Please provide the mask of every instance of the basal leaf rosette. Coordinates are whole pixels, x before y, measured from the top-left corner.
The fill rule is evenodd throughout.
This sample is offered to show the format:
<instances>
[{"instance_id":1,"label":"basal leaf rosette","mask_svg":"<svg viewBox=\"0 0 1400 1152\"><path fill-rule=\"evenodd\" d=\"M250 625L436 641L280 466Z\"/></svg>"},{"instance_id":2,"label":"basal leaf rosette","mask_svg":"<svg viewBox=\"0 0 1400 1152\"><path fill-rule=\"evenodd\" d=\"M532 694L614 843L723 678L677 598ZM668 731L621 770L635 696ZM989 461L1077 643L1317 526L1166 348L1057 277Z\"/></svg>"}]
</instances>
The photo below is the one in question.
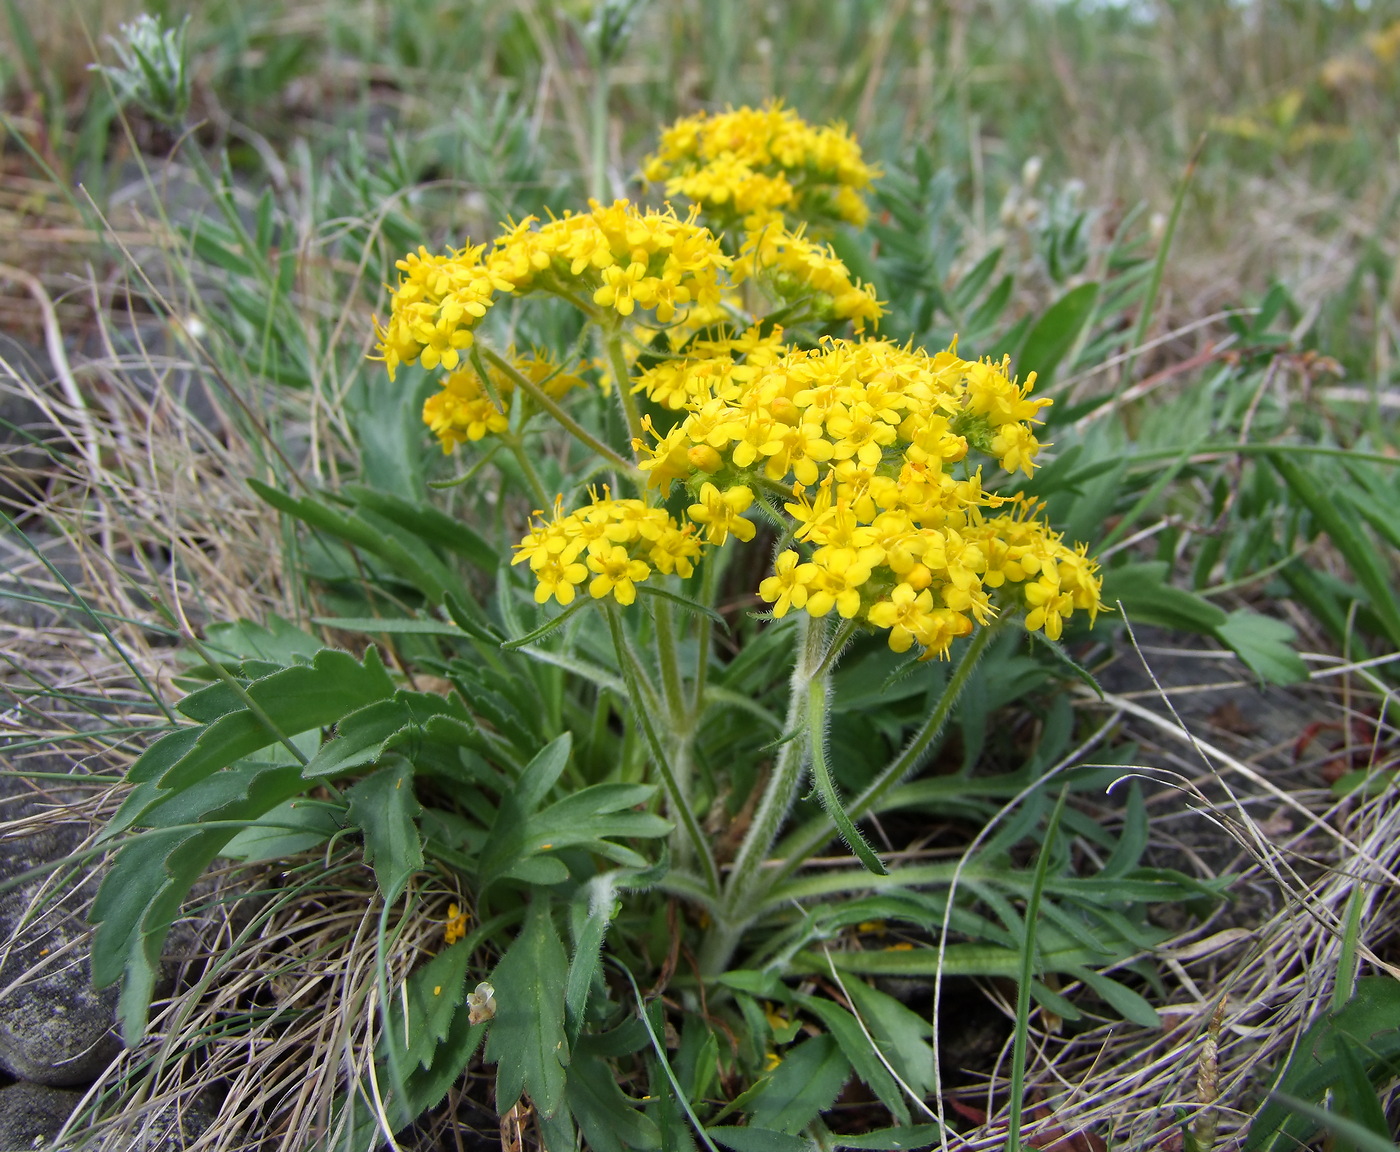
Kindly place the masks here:
<instances>
[{"instance_id":1,"label":"basal leaf rosette","mask_svg":"<svg viewBox=\"0 0 1400 1152\"><path fill-rule=\"evenodd\" d=\"M841 122L814 127L777 101L760 108L742 107L713 115L703 111L675 122L662 132L657 151L643 163L643 176L648 182L662 184L668 197L683 196L701 207L721 231L742 220L750 231L787 217L818 223L840 221L862 227L869 215L862 195L880 172L864 162L859 145Z\"/></svg>"},{"instance_id":2,"label":"basal leaf rosette","mask_svg":"<svg viewBox=\"0 0 1400 1152\"><path fill-rule=\"evenodd\" d=\"M474 342L476 329L500 296L545 291L569 300L600 324L611 327L638 312L650 313L658 323L669 324L684 309L718 310L730 262L715 237L695 220L695 211L683 220L671 210L644 210L623 199L606 206L591 200L588 212L545 220L530 217L507 229L491 246L477 245L434 256L423 247L396 263L401 277L393 292L390 316L382 326L376 322L377 351L392 378L400 364L421 363L424 368L455 370Z\"/></svg>"},{"instance_id":3,"label":"basal leaf rosette","mask_svg":"<svg viewBox=\"0 0 1400 1152\"><path fill-rule=\"evenodd\" d=\"M1030 398L1033 377L1020 384L1009 375L1009 361L964 361L953 348L934 354L884 341L852 342L830 339L814 350L795 350L740 375L715 371L708 359L695 361L696 377L686 384L685 418L643 450L642 469L664 494L679 480L696 496L687 514L714 545L755 535L745 515L760 499L791 539L758 591L777 617L797 608L819 618L832 612L889 632L889 645L902 653L918 643L926 656L945 655L952 641L1008 610L1024 612L1027 626L1057 639L1073 612L1100 609L1098 567L1039 519L1039 507L1019 495L1001 496L982 488L983 463L1031 475L1040 446L1032 428L1047 400Z\"/></svg>"}]
</instances>

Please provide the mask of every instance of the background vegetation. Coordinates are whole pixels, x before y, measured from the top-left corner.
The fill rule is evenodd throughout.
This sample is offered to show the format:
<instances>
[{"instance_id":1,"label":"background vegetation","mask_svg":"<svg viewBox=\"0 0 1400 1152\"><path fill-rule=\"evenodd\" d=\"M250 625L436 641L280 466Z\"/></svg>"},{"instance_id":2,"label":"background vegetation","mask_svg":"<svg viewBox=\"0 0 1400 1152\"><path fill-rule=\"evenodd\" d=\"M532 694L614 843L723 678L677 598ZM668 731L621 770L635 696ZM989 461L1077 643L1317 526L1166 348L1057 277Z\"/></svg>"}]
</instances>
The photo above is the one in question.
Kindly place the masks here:
<instances>
[{"instance_id":1,"label":"background vegetation","mask_svg":"<svg viewBox=\"0 0 1400 1152\"><path fill-rule=\"evenodd\" d=\"M1400 1024L1390 986L1397 819L1389 789L1395 739L1387 658L1399 649L1395 218L1400 199L1400 8L1387 4L1178 0L1136 5L702 0L637 6L625 49L605 67L590 45L590 4L207 3L188 10L193 93L187 131L121 103L103 74L88 69L135 5L3 1L0 374L7 396L5 587L10 602L54 614L6 616L9 770L54 747L103 765L76 817L101 823L121 798L109 788L180 694L212 671L191 636L243 658L292 661L325 640L362 651L365 637L314 621L360 617L384 588L412 609L415 585L391 559L273 515L244 478L296 493L337 492L373 524L366 488L411 500L454 472L365 354L402 252L490 238L500 220L578 202L591 191L633 195L635 170L660 125L686 111L781 98L814 123L843 118L884 172L869 232L841 235L840 253L890 301L889 334L974 355L1010 350L1054 398L1055 461L1038 479L1056 520L1100 555L1130 621L1163 629L1138 639L1177 708L1164 711L1121 624L1072 651L1102 675L1105 703L1043 653L1006 650L961 708L936 770L978 775L977 792L919 844L928 861L954 860L975 840L1073 906L1075 883L1130 862L1182 871L1204 887L1196 904L1179 893L1092 962L1117 974L1075 999L1088 1018L1068 1027L1044 999L1030 1024L1009 971L954 987L986 1002L986 1050L943 1009L939 1070L920 1095L978 1147L1006 1144L1016 1037L1030 1040L1025 1138L1042 1148L1082 1141L1193 1150L1243 1136L1271 1084L1384 1135L1394 1052L1365 1027ZM156 1024L204 1038L179 1052L135 1047L102 1083L83 1122L172 1099L192 1083L218 1085L226 1132L285 1144L343 1099L345 1077L373 1072L373 994L437 953L458 889L447 871L420 886L416 913L395 922L387 977L363 942L385 927L358 845L331 830L331 840L284 874L227 867L194 911L239 947L189 966L184 994L157 1004ZM850 665L837 741L898 745L918 702L888 691L889 667ZM509 1140L539 1139L528 1115L493 1116L489 1067L476 1060L405 1142L447 1139L451 1119ZM1033 775L1069 757L1144 767L1140 790L1080 791L1062 816L1019 795ZM737 1082L707 1079L697 1032L668 1046L707 1125L734 1124ZM1000 894L992 882L975 893L1007 952L1031 954L1030 886ZM862 923L854 926L927 1020L952 993ZM741 989L773 1010L750 1033L784 1046L814 987ZM448 687L433 640L402 635L385 650L426 691ZM508 516L483 487L441 493L447 513L497 531ZM828 1114L827 1142L889 1124L858 1091ZM806 1128L808 1100L780 1103L772 1092L747 1114L773 1129ZM659 901L635 932L666 939L670 911ZM1248 1140L1262 1144L1289 1112L1279 1103ZM555 342L565 321L547 316L527 336ZM668 957L637 955L632 969L660 977ZM925 826L893 825L899 848L919 841ZM360 1063L323 1058L348 1036ZM1322 1053L1311 1080L1294 1051ZM1234 903L1205 900L1228 882ZM273 1054L250 1067L249 1043Z\"/></svg>"}]
</instances>

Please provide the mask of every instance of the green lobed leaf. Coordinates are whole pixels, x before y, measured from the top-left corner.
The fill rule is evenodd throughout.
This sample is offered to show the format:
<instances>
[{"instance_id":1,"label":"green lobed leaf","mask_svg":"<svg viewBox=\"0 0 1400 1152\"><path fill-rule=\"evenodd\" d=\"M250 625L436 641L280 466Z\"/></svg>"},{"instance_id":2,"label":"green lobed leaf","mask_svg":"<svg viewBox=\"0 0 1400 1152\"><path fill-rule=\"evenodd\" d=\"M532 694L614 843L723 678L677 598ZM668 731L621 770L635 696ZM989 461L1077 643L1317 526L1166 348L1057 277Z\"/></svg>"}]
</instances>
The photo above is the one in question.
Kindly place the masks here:
<instances>
[{"instance_id":1,"label":"green lobed leaf","mask_svg":"<svg viewBox=\"0 0 1400 1152\"><path fill-rule=\"evenodd\" d=\"M628 1152L635 1149L644 1152L662 1147L661 1132L656 1122L632 1105L618 1086L614 1071L605 1060L576 1054L566 1073L566 1100L588 1147L595 1152Z\"/></svg>"},{"instance_id":2,"label":"green lobed leaf","mask_svg":"<svg viewBox=\"0 0 1400 1152\"><path fill-rule=\"evenodd\" d=\"M247 764L231 767L149 808L147 819L154 829L128 840L116 854L99 889L89 918L96 924L91 955L92 981L100 989L121 979L120 1017L125 1041L134 1047L143 1033L165 937L192 885L238 830L232 826L198 827L199 822L253 822L304 788L298 768L292 766Z\"/></svg>"},{"instance_id":3,"label":"green lobed leaf","mask_svg":"<svg viewBox=\"0 0 1400 1152\"><path fill-rule=\"evenodd\" d=\"M901 1125L910 1123L910 1114L901 1089L863 1032L855 1017L834 1002L813 996L802 996L799 1002L825 1025L858 1077L871 1089Z\"/></svg>"},{"instance_id":4,"label":"green lobed leaf","mask_svg":"<svg viewBox=\"0 0 1400 1152\"><path fill-rule=\"evenodd\" d=\"M1306 681L1309 677L1308 667L1291 645L1297 634L1286 622L1245 609L1239 609L1229 615L1225 622L1215 628L1216 636L1238 654L1243 662L1262 679L1275 684L1285 685Z\"/></svg>"},{"instance_id":5,"label":"green lobed leaf","mask_svg":"<svg viewBox=\"0 0 1400 1152\"><path fill-rule=\"evenodd\" d=\"M788 1049L764 1090L754 1101L751 1116L753 1126L794 1134L802 1130L821 1113L830 1107L850 1077L851 1067L834 1037L822 1034L804 1041Z\"/></svg>"},{"instance_id":6,"label":"green lobed leaf","mask_svg":"<svg viewBox=\"0 0 1400 1152\"><path fill-rule=\"evenodd\" d=\"M564 998L567 975L567 959L552 920L547 894L536 892L527 912L525 926L490 976L498 1008L488 1036L485 1059L497 1064L496 1106L502 1116L526 1093L540 1115L553 1116L563 1103L569 1051L564 1026Z\"/></svg>"},{"instance_id":7,"label":"green lobed leaf","mask_svg":"<svg viewBox=\"0 0 1400 1152\"><path fill-rule=\"evenodd\" d=\"M415 740L421 742L441 738L446 731L443 726L429 727L430 721L440 717L471 727L470 715L455 700L434 694L398 690L389 699L376 701L347 715L336 724L336 737L325 743L303 769L306 779L343 775L354 769L375 764L391 749Z\"/></svg>"},{"instance_id":8,"label":"green lobed leaf","mask_svg":"<svg viewBox=\"0 0 1400 1152\"><path fill-rule=\"evenodd\" d=\"M237 622L210 623L204 630L206 648L216 655L225 655L235 659L258 658L286 666L301 661L310 661L324 644L286 619L274 613L258 623L240 618Z\"/></svg>"},{"instance_id":9,"label":"green lobed leaf","mask_svg":"<svg viewBox=\"0 0 1400 1152\"><path fill-rule=\"evenodd\" d=\"M388 1018L384 1040L395 1045L410 1064L426 1068L431 1067L436 1047L450 1034L456 1017L467 996L467 972L476 941L462 940L446 948L411 974L406 982L408 1011L406 1028L401 1002L395 997L388 1006ZM409 1039L405 1047L404 1040L405 1032Z\"/></svg>"},{"instance_id":10,"label":"green lobed leaf","mask_svg":"<svg viewBox=\"0 0 1400 1152\"><path fill-rule=\"evenodd\" d=\"M224 715L189 736L182 732L167 736L134 763L128 777L138 783L153 781L157 790L137 789L123 804L108 826L106 836L133 826L145 816L151 805L276 742L279 735L288 737L332 725L355 710L392 694L395 688L375 648L369 648L361 665L348 653L328 648L318 652L311 664L283 669L248 684L247 693L276 731L270 731L263 719L245 707Z\"/></svg>"},{"instance_id":11,"label":"green lobed leaf","mask_svg":"<svg viewBox=\"0 0 1400 1152\"><path fill-rule=\"evenodd\" d=\"M366 861L373 865L379 886L387 903L395 900L414 872L422 869L424 863L421 838L415 821L421 810L413 789L413 773L411 765L405 762L388 767L358 782L348 793L350 818L364 832Z\"/></svg>"},{"instance_id":12,"label":"green lobed leaf","mask_svg":"<svg viewBox=\"0 0 1400 1152\"><path fill-rule=\"evenodd\" d=\"M736 1152L810 1152L814 1148L812 1142L794 1135L757 1126L739 1127L707 1127L706 1132L715 1142Z\"/></svg>"}]
</instances>

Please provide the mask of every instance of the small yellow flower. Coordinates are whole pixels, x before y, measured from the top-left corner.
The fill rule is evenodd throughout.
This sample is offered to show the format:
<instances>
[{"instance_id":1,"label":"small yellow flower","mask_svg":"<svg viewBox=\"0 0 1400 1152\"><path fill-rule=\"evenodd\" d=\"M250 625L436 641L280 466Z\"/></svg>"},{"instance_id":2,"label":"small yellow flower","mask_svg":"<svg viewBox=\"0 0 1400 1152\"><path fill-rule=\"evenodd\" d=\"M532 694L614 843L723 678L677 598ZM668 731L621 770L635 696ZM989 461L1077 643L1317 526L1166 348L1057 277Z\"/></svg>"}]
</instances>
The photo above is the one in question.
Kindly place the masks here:
<instances>
[{"instance_id":1,"label":"small yellow flower","mask_svg":"<svg viewBox=\"0 0 1400 1152\"><path fill-rule=\"evenodd\" d=\"M745 543L755 536L756 526L742 515L753 504L754 493L745 486L734 486L721 493L714 484L707 482L701 488L699 502L689 506L687 513L691 520L706 527L707 542L716 545L723 545L731 534Z\"/></svg>"},{"instance_id":2,"label":"small yellow flower","mask_svg":"<svg viewBox=\"0 0 1400 1152\"><path fill-rule=\"evenodd\" d=\"M765 601L773 604L773 616L781 618L792 608L802 609L806 604L808 597L808 580L815 576L816 570L813 565L800 563L797 551L787 550L778 556L775 566L775 574L763 580L759 588L759 596Z\"/></svg>"},{"instance_id":3,"label":"small yellow flower","mask_svg":"<svg viewBox=\"0 0 1400 1152\"><path fill-rule=\"evenodd\" d=\"M454 902L449 904L447 922L444 927L444 945L451 946L464 938L469 915Z\"/></svg>"},{"instance_id":4,"label":"small yellow flower","mask_svg":"<svg viewBox=\"0 0 1400 1152\"><path fill-rule=\"evenodd\" d=\"M587 560L588 567L597 574L589 584L589 595L595 599L602 599L611 593L619 605L628 606L635 602L636 596L635 584L648 578L651 570L645 562L632 558L624 546L618 544L600 546L590 553Z\"/></svg>"}]
</instances>

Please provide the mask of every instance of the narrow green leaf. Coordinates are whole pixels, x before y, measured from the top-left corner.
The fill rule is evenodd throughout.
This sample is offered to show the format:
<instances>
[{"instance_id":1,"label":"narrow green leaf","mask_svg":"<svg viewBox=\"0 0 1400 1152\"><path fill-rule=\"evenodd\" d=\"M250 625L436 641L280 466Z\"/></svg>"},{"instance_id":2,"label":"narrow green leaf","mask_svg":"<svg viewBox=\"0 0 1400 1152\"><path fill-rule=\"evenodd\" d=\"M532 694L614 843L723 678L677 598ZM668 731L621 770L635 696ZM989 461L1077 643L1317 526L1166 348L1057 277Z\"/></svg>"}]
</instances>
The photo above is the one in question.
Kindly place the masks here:
<instances>
[{"instance_id":1,"label":"narrow green leaf","mask_svg":"<svg viewBox=\"0 0 1400 1152\"><path fill-rule=\"evenodd\" d=\"M1270 1095L1270 1104L1276 1104L1311 1121L1313 1130L1320 1128L1328 1131L1335 1137L1348 1142L1359 1152L1397 1152L1400 1146L1371 1130L1365 1125L1328 1110L1308 1101L1281 1092Z\"/></svg>"},{"instance_id":2,"label":"narrow green leaf","mask_svg":"<svg viewBox=\"0 0 1400 1152\"><path fill-rule=\"evenodd\" d=\"M951 294L952 301L957 310L964 311L970 307L989 281L1004 252L1004 247L998 246L981 259L958 283Z\"/></svg>"},{"instance_id":3,"label":"narrow green leaf","mask_svg":"<svg viewBox=\"0 0 1400 1152\"><path fill-rule=\"evenodd\" d=\"M586 911L582 925L576 932L574 955L570 963L565 994L566 1022L571 1045L576 1043L582 1029L590 991L601 966L601 949L606 932L617 910L616 887L611 876L603 875L594 878L580 893L586 900Z\"/></svg>"},{"instance_id":4,"label":"narrow green leaf","mask_svg":"<svg viewBox=\"0 0 1400 1152\"><path fill-rule=\"evenodd\" d=\"M375 634L437 635L463 638L469 635L454 623L418 618L330 617L313 617L313 624L342 631Z\"/></svg>"},{"instance_id":5,"label":"narrow green leaf","mask_svg":"<svg viewBox=\"0 0 1400 1152\"><path fill-rule=\"evenodd\" d=\"M1137 866L1148 843L1148 820L1140 782L1134 779L1129 786L1122 831L1109 859L1097 875L1097 879L1110 880L1120 878Z\"/></svg>"},{"instance_id":6,"label":"narrow green leaf","mask_svg":"<svg viewBox=\"0 0 1400 1152\"><path fill-rule=\"evenodd\" d=\"M1161 1018L1148 1001L1139 994L1111 978L1086 968L1075 968L1071 973L1081 980L1126 1020L1145 1028L1160 1029L1162 1025Z\"/></svg>"},{"instance_id":7,"label":"narrow green leaf","mask_svg":"<svg viewBox=\"0 0 1400 1152\"><path fill-rule=\"evenodd\" d=\"M1060 364L1071 351L1094 313L1099 293L1099 283L1090 282L1072 289L1051 305L1029 331L1013 358L1018 372L1023 377L1033 371L1037 374L1036 388L1043 390L1051 383Z\"/></svg>"},{"instance_id":8,"label":"narrow green leaf","mask_svg":"<svg viewBox=\"0 0 1400 1152\"><path fill-rule=\"evenodd\" d=\"M249 863L278 860L309 849L330 839L343 827L332 810L317 804L311 804L302 799L292 799L278 805L230 840L219 853L221 857ZM299 826L303 831L292 830Z\"/></svg>"},{"instance_id":9,"label":"narrow green leaf","mask_svg":"<svg viewBox=\"0 0 1400 1152\"><path fill-rule=\"evenodd\" d=\"M342 491L357 507L394 520L423 539L439 545L469 560L484 572L493 572L503 560L500 553L467 524L444 513L432 505L424 502L410 502L383 490L358 484L348 484Z\"/></svg>"},{"instance_id":10,"label":"narrow green leaf","mask_svg":"<svg viewBox=\"0 0 1400 1152\"><path fill-rule=\"evenodd\" d=\"M1306 1145L1317 1126L1313 1118L1298 1118L1280 1097L1290 1097L1298 1101L1322 1101L1329 1090L1335 1090L1348 1074L1338 1049L1350 1048L1360 1056L1373 1083L1400 1075L1400 982L1388 976L1370 976L1357 979L1355 995L1342 1009L1320 1015L1299 1041L1276 1086L1276 1093L1256 1115L1244 1145L1244 1152L1266 1149L1284 1150Z\"/></svg>"},{"instance_id":11,"label":"narrow green leaf","mask_svg":"<svg viewBox=\"0 0 1400 1152\"><path fill-rule=\"evenodd\" d=\"M547 894L537 892L529 906L524 927L489 979L494 988L497 1008L489 1033L484 1059L497 1064L496 1107L502 1116L526 1093L540 1115L553 1116L563 1103L565 1090L565 1066L570 1058L564 1026L564 996L567 973L567 959L552 920Z\"/></svg>"},{"instance_id":12,"label":"narrow green leaf","mask_svg":"<svg viewBox=\"0 0 1400 1152\"><path fill-rule=\"evenodd\" d=\"M756 1126L740 1127L721 1126L706 1129L707 1134L717 1143L736 1152L811 1152L813 1146L811 1142L795 1135Z\"/></svg>"},{"instance_id":13,"label":"narrow green leaf","mask_svg":"<svg viewBox=\"0 0 1400 1152\"><path fill-rule=\"evenodd\" d=\"M689 613L704 616L720 626L726 633L730 632L729 623L723 616L714 610L694 600L669 591L663 588L648 584L640 584L635 587L639 594L665 600L678 606Z\"/></svg>"},{"instance_id":14,"label":"narrow green leaf","mask_svg":"<svg viewBox=\"0 0 1400 1152\"><path fill-rule=\"evenodd\" d=\"M551 791L566 767L572 748L572 734L566 731L543 748L527 765L515 790L515 796L523 813L529 815L535 811Z\"/></svg>"},{"instance_id":15,"label":"narrow green leaf","mask_svg":"<svg viewBox=\"0 0 1400 1152\"><path fill-rule=\"evenodd\" d=\"M1400 647L1400 598L1395 591L1392 574L1372 543L1343 510L1290 453L1280 450L1270 454L1268 458L1292 491L1308 508L1316 522L1342 553L1368 598L1369 605L1379 618L1391 643Z\"/></svg>"},{"instance_id":16,"label":"narrow green leaf","mask_svg":"<svg viewBox=\"0 0 1400 1152\"><path fill-rule=\"evenodd\" d=\"M830 1146L835 1149L859 1150L863 1152L912 1152L930 1147L940 1141L941 1126L932 1122L902 1127L881 1129L857 1135L831 1134Z\"/></svg>"},{"instance_id":17,"label":"narrow green leaf","mask_svg":"<svg viewBox=\"0 0 1400 1152\"><path fill-rule=\"evenodd\" d=\"M515 639L501 641L500 646L502 650L511 651L525 647L542 638L560 627L575 614L591 603L589 598L579 597L561 612L542 625Z\"/></svg>"},{"instance_id":18,"label":"narrow green leaf","mask_svg":"<svg viewBox=\"0 0 1400 1152\"><path fill-rule=\"evenodd\" d=\"M808 723L809 747L813 780L819 799L838 832L865 867L876 876L888 876L888 871L846 813L838 794L827 761L825 744L826 738L826 692L820 687L809 694Z\"/></svg>"},{"instance_id":19,"label":"narrow green leaf","mask_svg":"<svg viewBox=\"0 0 1400 1152\"><path fill-rule=\"evenodd\" d=\"M424 862L421 839L415 820L422 810L414 793L412 767L406 760L399 764L386 768L359 782L348 793L350 818L364 831L366 860L374 867L376 878L386 901L392 904L415 871L422 870Z\"/></svg>"},{"instance_id":20,"label":"narrow green leaf","mask_svg":"<svg viewBox=\"0 0 1400 1152\"><path fill-rule=\"evenodd\" d=\"M927 1018L911 1010L894 997L856 978L844 982L845 990L880 1050L906 1083L923 1099L935 1091L935 1053L928 1040L932 1035L932 1026Z\"/></svg>"},{"instance_id":21,"label":"narrow green leaf","mask_svg":"<svg viewBox=\"0 0 1400 1152\"><path fill-rule=\"evenodd\" d=\"M1153 624L1212 636L1227 620L1227 614L1216 605L1193 593L1167 584L1167 563L1154 561L1123 565L1105 570L1102 597L1110 606L1120 602L1130 622L1134 624Z\"/></svg>"}]
</instances>

